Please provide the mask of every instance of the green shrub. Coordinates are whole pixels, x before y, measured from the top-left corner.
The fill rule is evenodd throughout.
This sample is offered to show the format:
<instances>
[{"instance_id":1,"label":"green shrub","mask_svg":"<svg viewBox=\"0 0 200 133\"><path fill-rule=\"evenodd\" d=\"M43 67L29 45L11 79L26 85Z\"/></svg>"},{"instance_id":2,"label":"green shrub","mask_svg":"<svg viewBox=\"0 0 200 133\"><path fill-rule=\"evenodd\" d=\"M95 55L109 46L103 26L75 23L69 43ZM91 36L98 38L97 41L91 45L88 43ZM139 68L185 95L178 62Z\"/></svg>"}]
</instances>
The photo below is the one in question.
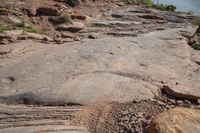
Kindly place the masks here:
<instances>
[{"instance_id":1,"label":"green shrub","mask_svg":"<svg viewBox=\"0 0 200 133\"><path fill-rule=\"evenodd\" d=\"M168 5L164 4L166 5L162 4L153 4L153 6L152 7L159 10L166 11L170 11L174 12L176 9L177 8L173 5Z\"/></svg>"},{"instance_id":2,"label":"green shrub","mask_svg":"<svg viewBox=\"0 0 200 133\"><path fill-rule=\"evenodd\" d=\"M153 4L152 0L140 0L141 3L148 6L152 6Z\"/></svg>"},{"instance_id":3,"label":"green shrub","mask_svg":"<svg viewBox=\"0 0 200 133\"><path fill-rule=\"evenodd\" d=\"M26 27L25 22L20 22L22 23L10 24L8 25L4 24L0 24L0 33L5 32L3 31L14 30L23 30L27 32L38 33L39 33L38 30L31 26L27 26Z\"/></svg>"},{"instance_id":4,"label":"green shrub","mask_svg":"<svg viewBox=\"0 0 200 133\"><path fill-rule=\"evenodd\" d=\"M200 17L199 15L196 19L196 23L198 27L199 26L200 28Z\"/></svg>"},{"instance_id":5,"label":"green shrub","mask_svg":"<svg viewBox=\"0 0 200 133\"><path fill-rule=\"evenodd\" d=\"M72 23L72 20L70 15L66 12L62 11L61 13L60 11L58 15L63 19L64 23Z\"/></svg>"}]
</instances>

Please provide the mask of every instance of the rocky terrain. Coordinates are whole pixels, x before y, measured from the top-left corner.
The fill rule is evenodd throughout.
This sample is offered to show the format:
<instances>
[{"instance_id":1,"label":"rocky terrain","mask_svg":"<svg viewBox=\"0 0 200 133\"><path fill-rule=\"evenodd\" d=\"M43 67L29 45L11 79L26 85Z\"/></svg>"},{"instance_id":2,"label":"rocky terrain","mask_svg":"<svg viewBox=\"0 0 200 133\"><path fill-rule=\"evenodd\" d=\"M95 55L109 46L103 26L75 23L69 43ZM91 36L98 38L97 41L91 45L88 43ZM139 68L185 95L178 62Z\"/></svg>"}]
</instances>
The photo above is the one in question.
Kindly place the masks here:
<instances>
[{"instance_id":1,"label":"rocky terrain","mask_svg":"<svg viewBox=\"0 0 200 133\"><path fill-rule=\"evenodd\" d=\"M79 5L74 7L69 3L62 1L45 0L41 2L36 0L32 1L27 0L16 2L10 0L0 7L1 24L0 31L0 70L0 132L6 133L15 132L59 132L85 132L83 133L91 132L104 133L108 132L133 133L196 133L200 132L200 76L200 52L196 46L198 46L198 28L194 23L196 18L190 14L161 11L135 4L127 5L121 1L110 1L83 2Z\"/></svg>"}]
</instances>

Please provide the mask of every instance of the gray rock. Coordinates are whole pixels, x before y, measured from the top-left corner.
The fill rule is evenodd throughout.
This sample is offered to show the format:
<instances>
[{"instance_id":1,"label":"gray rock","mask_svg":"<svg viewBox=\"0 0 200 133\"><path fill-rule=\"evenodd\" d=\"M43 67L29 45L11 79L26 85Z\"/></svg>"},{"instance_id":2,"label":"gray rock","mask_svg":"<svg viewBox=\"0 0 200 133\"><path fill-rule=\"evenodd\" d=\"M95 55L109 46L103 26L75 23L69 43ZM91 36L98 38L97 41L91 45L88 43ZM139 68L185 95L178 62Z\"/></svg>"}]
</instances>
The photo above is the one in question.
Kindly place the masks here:
<instances>
[{"instance_id":1,"label":"gray rock","mask_svg":"<svg viewBox=\"0 0 200 133\"><path fill-rule=\"evenodd\" d=\"M152 84L153 81L161 84L160 81L165 81L171 84L178 82L183 86L191 86L197 90L195 94L196 96L199 92L199 83L200 81L199 74L196 70L199 66L193 62L193 57L199 57L187 44L187 40L183 39L175 39L180 37L179 31L184 30L193 31L194 27L186 27L183 29L169 29L164 31L154 32L133 38L134 37L124 37L123 39L114 37L100 38L93 40L84 40L80 42L74 42L73 45L64 45L57 47L51 47L35 52L30 56L29 54L23 56L23 62L21 58L17 58L8 59L0 69L0 79L10 76L15 78L16 82L3 86L3 90L0 94L0 98L7 102L13 102L28 101L32 104L38 103L46 105L61 105L69 103L80 104L88 104L101 102L105 103L110 102L130 102L136 99L152 99L156 96L159 96L159 87ZM189 65L191 69L184 69ZM189 94L193 94L192 91L188 90ZM173 40L167 40L164 38L169 38ZM111 50L115 55L110 54ZM145 66L141 66L140 64L145 64ZM179 89L182 90L181 86Z\"/></svg>"},{"instance_id":2,"label":"gray rock","mask_svg":"<svg viewBox=\"0 0 200 133\"><path fill-rule=\"evenodd\" d=\"M179 105L183 105L185 103L181 100L177 100L176 103Z\"/></svg>"}]
</instances>

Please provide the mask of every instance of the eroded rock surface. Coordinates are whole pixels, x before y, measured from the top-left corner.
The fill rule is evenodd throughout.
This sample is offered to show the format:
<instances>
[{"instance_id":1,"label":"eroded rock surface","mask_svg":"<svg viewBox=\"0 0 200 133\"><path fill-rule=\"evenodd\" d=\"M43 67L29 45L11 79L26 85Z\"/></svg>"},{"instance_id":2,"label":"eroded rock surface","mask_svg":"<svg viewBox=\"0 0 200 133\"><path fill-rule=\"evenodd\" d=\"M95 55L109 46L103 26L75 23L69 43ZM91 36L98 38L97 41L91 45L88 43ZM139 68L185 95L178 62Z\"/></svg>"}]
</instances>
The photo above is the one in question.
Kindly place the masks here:
<instances>
[{"instance_id":1,"label":"eroded rock surface","mask_svg":"<svg viewBox=\"0 0 200 133\"><path fill-rule=\"evenodd\" d=\"M159 91L163 81L170 84L192 87L199 89L199 85L198 83L200 79L197 75L199 75L199 65L191 60L192 49L187 44L186 38L181 36L180 31L186 30L191 33L196 29L190 26L186 28L180 28L156 32L154 32L134 38L130 37L119 38L109 37L92 40L86 40L79 42L48 49L34 53L35 54L26 55L22 58L17 58L12 62L6 62L2 63L0 79L3 79L9 77L13 77L14 81L11 83L1 83L1 100L8 102L25 102L34 104L61 105L67 103L86 104L100 102L113 102L111 101L126 102L136 99L153 99L154 97L159 95Z\"/></svg>"}]
</instances>

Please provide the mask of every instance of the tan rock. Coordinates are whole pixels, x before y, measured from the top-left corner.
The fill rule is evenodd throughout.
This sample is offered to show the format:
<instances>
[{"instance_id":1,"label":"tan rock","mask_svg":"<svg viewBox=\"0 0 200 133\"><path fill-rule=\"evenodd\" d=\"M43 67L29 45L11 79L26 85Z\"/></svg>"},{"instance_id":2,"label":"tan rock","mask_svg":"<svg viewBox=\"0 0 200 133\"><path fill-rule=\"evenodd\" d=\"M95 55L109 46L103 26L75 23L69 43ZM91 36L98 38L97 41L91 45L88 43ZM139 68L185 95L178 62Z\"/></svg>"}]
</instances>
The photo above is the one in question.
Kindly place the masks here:
<instances>
[{"instance_id":1,"label":"tan rock","mask_svg":"<svg viewBox=\"0 0 200 133\"><path fill-rule=\"evenodd\" d=\"M148 133L199 133L200 131L200 110L191 109L183 108L176 108L164 112L158 115L151 121L149 131L148 129Z\"/></svg>"},{"instance_id":2,"label":"tan rock","mask_svg":"<svg viewBox=\"0 0 200 133\"><path fill-rule=\"evenodd\" d=\"M45 35L33 33L26 32L25 35L26 35L28 39L33 39L40 40L51 41L52 43L53 39Z\"/></svg>"}]
</instances>

